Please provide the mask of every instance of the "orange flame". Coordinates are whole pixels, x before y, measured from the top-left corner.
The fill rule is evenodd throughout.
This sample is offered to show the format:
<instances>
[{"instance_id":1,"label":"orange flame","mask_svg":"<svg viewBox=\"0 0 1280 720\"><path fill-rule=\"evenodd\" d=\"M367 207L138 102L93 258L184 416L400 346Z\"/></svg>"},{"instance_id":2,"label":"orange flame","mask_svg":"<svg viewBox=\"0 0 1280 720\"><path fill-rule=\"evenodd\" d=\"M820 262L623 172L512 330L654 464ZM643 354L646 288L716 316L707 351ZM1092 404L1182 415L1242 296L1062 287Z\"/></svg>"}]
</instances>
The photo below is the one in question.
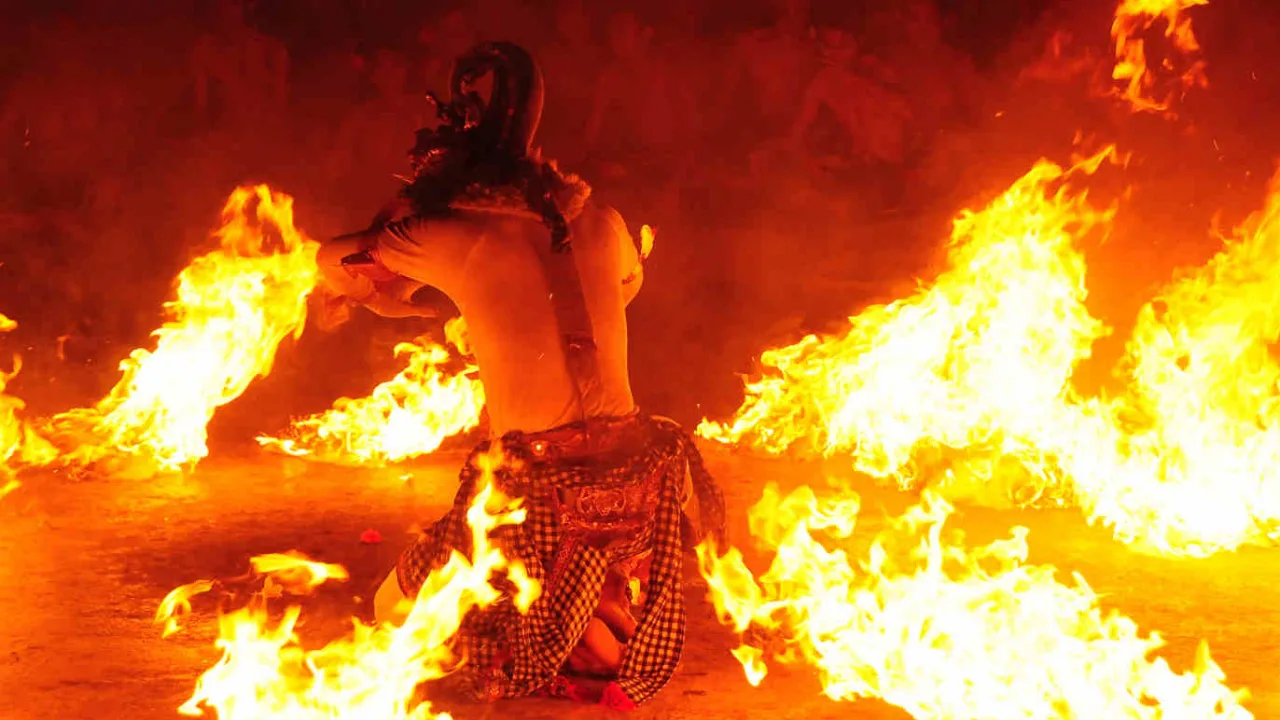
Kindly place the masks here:
<instances>
[{"instance_id":1,"label":"orange flame","mask_svg":"<svg viewBox=\"0 0 1280 720\"><path fill-rule=\"evenodd\" d=\"M208 592L214 588L215 582L207 580L200 580L176 588L168 593L159 606L155 616L155 621L165 627L161 636L167 638L181 629L179 618L191 612L191 598Z\"/></svg>"},{"instance_id":2,"label":"orange flame","mask_svg":"<svg viewBox=\"0 0 1280 720\"><path fill-rule=\"evenodd\" d=\"M526 612L541 590L518 563L509 563L489 538L497 527L523 522L525 513L519 502L502 496L490 483L494 469L503 461L500 448L480 460L484 478L468 513L474 551L470 560L455 552L445 566L428 577L401 626L385 624L370 626L356 620L353 634L317 650L304 650L295 629L302 610L290 606L279 621L271 620L266 605L269 593L262 593L248 606L220 617L222 659L199 679L194 695L179 709L184 715L199 716L208 708L222 720L260 720L278 718L325 720L375 718L390 720L448 719L448 714L433 712L429 701L417 699L415 691L422 682L446 676L458 664L449 644L469 609L491 605L500 595L490 582L495 572L505 571L517 588L516 607Z\"/></svg>"},{"instance_id":3,"label":"orange flame","mask_svg":"<svg viewBox=\"0 0 1280 720\"><path fill-rule=\"evenodd\" d=\"M963 212L957 222L946 271L913 298L862 312L843 336L810 338L763 354L766 376L748 382L746 401L729 423L702 423L702 436L776 452L804 444L828 455L851 453L857 470L911 487L933 479L950 491L989 500L1076 502L1091 520L1112 528L1120 539L1148 552L1198 556L1280 538L1280 416L1280 366L1267 349L1280 335L1280 312L1269 280L1280 267L1280 176L1273 182L1265 209L1238 229L1221 254L1201 270L1173 284L1140 314L1119 378L1126 384L1118 395L1082 399L1070 383L1072 371L1104 328L1084 310L1084 264L1074 240L1092 227L1105 227L1112 214L1090 208L1082 194L1048 193L1046 183L1081 173L1042 163L981 213Z\"/></svg>"},{"instance_id":4,"label":"orange flame","mask_svg":"<svg viewBox=\"0 0 1280 720\"><path fill-rule=\"evenodd\" d=\"M412 343L400 343L395 348L396 356L408 356L407 367L391 380L377 386L369 396L357 399L341 398L328 411L293 421L284 438L261 436L256 439L263 446L292 455L341 464L378 465L397 462L433 452L449 437L477 427L484 402L483 386L475 376L479 369L469 363L461 372L451 373L446 368L452 361L449 351L424 337ZM466 355L465 326L459 317L446 324L446 338Z\"/></svg>"},{"instance_id":5,"label":"orange flame","mask_svg":"<svg viewBox=\"0 0 1280 720\"><path fill-rule=\"evenodd\" d=\"M56 449L27 422L19 416L25 408L25 402L4 392L7 385L21 370L21 358L15 354L12 371L6 372L0 370L0 498L17 489L20 484L12 477L23 467L44 465L56 459ZM6 333L16 329L17 323L0 313L0 333Z\"/></svg>"},{"instance_id":6,"label":"orange flame","mask_svg":"<svg viewBox=\"0 0 1280 720\"><path fill-rule=\"evenodd\" d=\"M1111 32L1115 47L1116 62L1112 76L1117 85L1116 94L1130 103L1134 111L1167 113L1173 101L1192 87L1207 87L1204 62L1199 58L1200 48L1186 11L1193 7L1208 4L1208 0L1122 0L1116 10ZM1190 64L1178 79L1178 89L1170 91L1163 99L1155 97L1158 81L1148 64L1147 48L1141 36L1149 31L1160 18L1166 22L1165 34L1175 50L1190 59ZM1174 64L1170 58L1163 62L1165 71L1174 71Z\"/></svg>"},{"instance_id":7,"label":"orange flame","mask_svg":"<svg viewBox=\"0 0 1280 720\"><path fill-rule=\"evenodd\" d=\"M951 506L930 494L877 537L867 557L855 563L845 550L860 505L856 495L819 500L807 486L782 499L772 484L750 514L752 534L775 556L765 574L753 575L736 549L719 558L706 546L699 547L700 568L721 621L749 638L734 652L754 686L767 674L766 659L803 660L819 670L825 694L836 701L878 696L921 720L963 717L1002 718L1252 718L1240 704L1246 694L1230 690L1203 643L1190 673L1174 673L1164 659L1152 655L1163 643L1157 635L1142 636L1133 620L1113 613L1104 615L1092 590L1078 576L1070 586L1057 581L1053 567L1027 565L1026 528L1016 528L1010 537L972 550L943 537Z\"/></svg>"},{"instance_id":8,"label":"orange flame","mask_svg":"<svg viewBox=\"0 0 1280 720\"><path fill-rule=\"evenodd\" d=\"M319 278L315 258L318 246L294 226L292 199L261 185L234 190L223 211L223 226L215 232L221 247L193 261L177 278L176 299L165 304L170 320L156 332L156 350L137 349L121 364L122 378L107 396L94 407L73 410L54 417L50 426L70 448L64 460L85 466L115 456L140 461L163 471L177 470L206 456L206 427L215 410L239 396L253 380L270 372L278 345L287 335L297 337L304 328L307 298Z\"/></svg>"},{"instance_id":9,"label":"orange flame","mask_svg":"<svg viewBox=\"0 0 1280 720\"><path fill-rule=\"evenodd\" d=\"M344 581L350 578L343 566L314 561L297 550L252 557L250 561L252 572L263 579L263 587L260 595L263 600L279 597L285 594L304 595L330 580ZM154 622L165 626L161 636L167 638L181 629L179 619L192 611L191 598L207 593L220 585L217 581L199 580L176 588L166 595L157 609Z\"/></svg>"}]
</instances>

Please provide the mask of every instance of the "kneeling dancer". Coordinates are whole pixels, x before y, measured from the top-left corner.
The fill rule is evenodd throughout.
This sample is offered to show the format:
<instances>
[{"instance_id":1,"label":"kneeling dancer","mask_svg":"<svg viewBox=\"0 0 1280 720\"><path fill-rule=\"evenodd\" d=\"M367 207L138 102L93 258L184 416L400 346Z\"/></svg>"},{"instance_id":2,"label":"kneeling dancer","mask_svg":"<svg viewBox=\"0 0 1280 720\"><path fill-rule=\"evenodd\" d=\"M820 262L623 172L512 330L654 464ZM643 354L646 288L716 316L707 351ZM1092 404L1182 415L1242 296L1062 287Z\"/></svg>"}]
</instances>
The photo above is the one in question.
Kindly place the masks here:
<instances>
[{"instance_id":1,"label":"kneeling dancer","mask_svg":"<svg viewBox=\"0 0 1280 720\"><path fill-rule=\"evenodd\" d=\"M319 252L327 293L392 318L432 313L415 300L423 287L437 288L457 305L468 324L469 342L484 385L492 438L475 449L462 470L453 508L404 552L374 601L380 619L391 619L406 598L415 598L427 574L445 563L451 551L471 551L465 514L478 490L478 460L497 441L508 458L493 479L505 494L526 499L527 521L495 532L496 541L508 558L522 562L543 592L525 615L507 597L466 617L457 641L467 687L477 698L492 699L546 694L631 708L653 697L669 680L680 659L686 630L681 583L683 554L707 534L723 541L724 502L689 435L671 420L640 414L634 403L628 375L626 309L642 284L642 256L617 211L589 201L590 187L530 150L542 109L542 76L527 51L509 43L484 43L456 61L447 104L434 99L441 122L435 129L420 130L410 156L414 173L399 197L366 231L329 242ZM485 74L493 77L488 99L482 99L472 86ZM699 509L697 531L683 510L695 498ZM591 692L584 676L608 683Z\"/></svg>"}]
</instances>

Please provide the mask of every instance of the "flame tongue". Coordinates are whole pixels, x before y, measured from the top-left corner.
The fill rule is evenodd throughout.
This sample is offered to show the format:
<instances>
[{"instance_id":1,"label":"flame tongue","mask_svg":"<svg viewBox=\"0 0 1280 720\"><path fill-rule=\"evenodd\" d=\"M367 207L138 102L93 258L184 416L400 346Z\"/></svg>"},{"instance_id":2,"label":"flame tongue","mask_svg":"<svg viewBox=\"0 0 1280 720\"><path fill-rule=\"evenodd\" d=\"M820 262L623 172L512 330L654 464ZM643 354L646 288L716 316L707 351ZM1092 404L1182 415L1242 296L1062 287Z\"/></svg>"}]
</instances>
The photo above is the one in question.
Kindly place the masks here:
<instances>
[{"instance_id":1,"label":"flame tongue","mask_svg":"<svg viewBox=\"0 0 1280 720\"><path fill-rule=\"evenodd\" d=\"M155 350L136 350L121 365L123 376L107 396L94 407L73 410L54 417L50 427L70 449L64 460L85 466L120 454L165 470L178 470L206 456L206 426L216 409L238 397L254 379L270 372L278 345L285 337L299 335L305 323L307 298L319 277L314 255L319 246L294 227L291 198L260 186L236 189L223 210L223 226L215 233L221 247L193 261L177 278L176 298L165 305L170 319L155 334Z\"/></svg>"},{"instance_id":2,"label":"flame tongue","mask_svg":"<svg viewBox=\"0 0 1280 720\"><path fill-rule=\"evenodd\" d=\"M981 717L995 720L1031 718L1252 718L1202 646L1193 671L1176 675L1162 659L1150 656L1162 644L1157 636L1142 636L1131 619L1101 612L1096 595L1078 578L1073 586L1057 582L1053 567L1026 565L1026 530L1019 528L1007 539L971 550L945 539L944 524L952 508L930 494L877 538L865 560L855 563L843 549L858 509L855 495L820 500L806 487L783 499L772 485L750 513L753 535L775 554L771 566L759 577L749 570L737 549L717 558L705 545L699 548L701 568L721 621L755 638L734 651L753 685L761 681L773 656L805 661L819 670L825 693L836 701L875 696L899 706L919 720ZM759 639L761 630L775 641L773 646Z\"/></svg>"},{"instance_id":3,"label":"flame tongue","mask_svg":"<svg viewBox=\"0 0 1280 720\"><path fill-rule=\"evenodd\" d=\"M260 436L256 439L263 446L292 455L341 464L374 465L397 462L433 452L449 437L477 427L484 402L483 386L475 376L477 368L469 363L461 372L452 373L446 368L452 361L449 351L424 337L412 343L401 343L395 347L396 356L408 356L407 367L391 380L377 386L369 396L357 399L341 398L326 412L293 421L283 437ZM465 355L467 351L465 328L459 317L446 324L446 337Z\"/></svg>"},{"instance_id":4,"label":"flame tongue","mask_svg":"<svg viewBox=\"0 0 1280 720\"><path fill-rule=\"evenodd\" d=\"M1200 59L1200 46L1193 32L1190 19L1186 13L1190 8L1208 4L1208 0L1121 0L1116 10L1111 32L1115 48L1116 62L1111 76L1117 85L1116 94L1130 104L1134 111L1152 112L1168 114L1173 101L1190 88L1207 86L1204 61ZM1181 54L1187 58L1188 65L1176 80L1177 88L1167 92L1164 98L1156 98L1157 75L1149 65L1147 48L1142 36L1150 31L1159 19L1166 23L1165 34L1171 45L1172 54ZM1167 71L1175 66L1171 58L1162 63Z\"/></svg>"}]
</instances>

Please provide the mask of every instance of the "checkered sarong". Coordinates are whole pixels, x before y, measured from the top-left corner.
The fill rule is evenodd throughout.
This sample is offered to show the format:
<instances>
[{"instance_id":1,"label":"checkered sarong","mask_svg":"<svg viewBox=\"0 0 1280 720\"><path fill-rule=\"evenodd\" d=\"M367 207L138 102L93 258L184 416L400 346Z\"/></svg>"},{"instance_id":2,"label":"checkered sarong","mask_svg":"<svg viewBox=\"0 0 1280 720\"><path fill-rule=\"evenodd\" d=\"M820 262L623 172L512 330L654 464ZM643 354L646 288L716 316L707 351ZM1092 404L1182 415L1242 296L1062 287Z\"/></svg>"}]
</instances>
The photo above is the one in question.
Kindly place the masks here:
<instances>
[{"instance_id":1,"label":"checkered sarong","mask_svg":"<svg viewBox=\"0 0 1280 720\"><path fill-rule=\"evenodd\" d=\"M608 568L648 553L651 557L648 585L635 636L629 641L616 683L634 704L644 703L664 687L677 667L684 644L685 622L682 588L682 551L697 539L681 537L685 527L682 504L687 471L699 504L701 532L723 538L725 503L690 436L671 420L640 415L634 419L645 439L638 451L565 460L539 460L530 450L539 435L509 435L501 441L514 469L497 469L494 482L509 495L524 497L528 514L524 524L497 529L492 537L509 559L521 561L531 577L542 583L542 594L525 615L520 614L506 593L495 605L471 611L459 632L457 649L464 662L460 671L476 697L486 699L527 696L550 688L594 615ZM644 482L656 492L657 502L647 507L641 530L621 533L609 543L585 542L561 522L557 493L582 489L633 487ZM398 581L407 597L415 597L428 574L445 563L451 550L469 554L471 542L465 515L474 497L481 474L475 459L490 448L487 441L474 450L460 473L460 487L451 510L401 555L397 568Z\"/></svg>"}]
</instances>

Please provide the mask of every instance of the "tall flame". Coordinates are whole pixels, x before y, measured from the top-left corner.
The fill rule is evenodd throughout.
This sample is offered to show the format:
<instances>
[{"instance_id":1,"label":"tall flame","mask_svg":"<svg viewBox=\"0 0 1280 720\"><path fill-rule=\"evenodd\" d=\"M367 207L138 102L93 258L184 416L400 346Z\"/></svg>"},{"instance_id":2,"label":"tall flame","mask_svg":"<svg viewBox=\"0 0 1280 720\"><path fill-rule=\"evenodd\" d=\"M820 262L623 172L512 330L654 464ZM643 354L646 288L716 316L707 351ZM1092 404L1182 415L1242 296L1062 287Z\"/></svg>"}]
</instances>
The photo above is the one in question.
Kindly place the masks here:
<instances>
[{"instance_id":1,"label":"tall flame","mask_svg":"<svg viewBox=\"0 0 1280 720\"><path fill-rule=\"evenodd\" d=\"M447 349L424 337L409 343L399 343L394 350L398 357L407 357L407 367L390 380L377 386L369 396L357 399L341 398L328 411L293 421L283 437L261 436L256 439L263 446L296 456L343 464L378 465L397 462L433 452L449 437L470 430L479 424L484 402L483 386L475 376L479 370L471 363L458 372L450 372L447 366L454 362ZM466 355L465 328L459 317L446 323L446 336L462 355Z\"/></svg>"},{"instance_id":2,"label":"tall flame","mask_svg":"<svg viewBox=\"0 0 1280 720\"><path fill-rule=\"evenodd\" d=\"M1224 240L1224 248L1203 267L1183 274L1140 311L1121 370L1127 392L1104 404L1097 401L1086 408L1085 420L1059 434L1059 456L1088 514L1114 529L1120 538L1163 552L1201 554L1280 539L1280 365L1271 348L1280 336L1280 293L1273 280L1280 271L1280 172L1271 181L1265 205Z\"/></svg>"},{"instance_id":3,"label":"tall flame","mask_svg":"<svg viewBox=\"0 0 1280 720\"><path fill-rule=\"evenodd\" d=\"M541 590L518 563L508 562L489 536L498 527L524 522L525 511L518 501L502 496L490 482L494 470L502 461L500 448L480 459L484 478L467 515L472 531L473 554L469 559L455 552L444 567L428 576L402 625L368 625L356 620L353 634L316 650L304 649L296 632L301 609L291 605L277 622L268 613L266 592L258 594L250 605L219 618L222 659L201 677L193 695L179 711L197 717L207 708L222 720L264 720L271 717L295 720L420 720L449 718L447 714L434 712L429 701L416 698L415 691L422 682L447 676L459 662L449 645L470 609L491 605L500 595L490 582L496 572L505 572L517 589L515 607L526 612ZM295 577L301 568L314 585L334 576L333 567L288 554L292 561L283 564ZM156 619L167 626L173 618L162 612ZM267 564L255 557L258 571L267 572ZM177 608L180 604L171 602L164 607Z\"/></svg>"},{"instance_id":4,"label":"tall flame","mask_svg":"<svg viewBox=\"0 0 1280 720\"><path fill-rule=\"evenodd\" d=\"M1200 48L1187 13L1190 8L1208 4L1208 0L1122 0L1116 10L1111 30L1116 60L1112 76L1117 85L1116 93L1130 104L1134 111L1167 113L1175 99L1190 88L1207 86L1204 63L1200 56ZM1165 35L1175 52L1185 56L1189 64L1177 78L1177 89L1168 91L1163 98L1156 97L1158 81L1148 62L1148 52L1143 38L1161 18L1166 24ZM1163 64L1165 71L1175 71L1174 62L1167 58Z\"/></svg>"},{"instance_id":5,"label":"tall flame","mask_svg":"<svg viewBox=\"0 0 1280 720\"><path fill-rule=\"evenodd\" d=\"M755 576L736 549L719 558L705 545L699 548L700 567L721 621L748 637L735 653L753 685L762 681L770 660L803 660L819 670L825 694L836 701L876 696L902 708L918 720L1052 718L1252 718L1240 704L1245 693L1232 691L1203 644L1191 672L1175 673L1162 658L1152 656L1162 643L1157 635L1142 636L1133 620L1100 609L1097 597L1079 576L1069 585L1058 582L1053 567L1027 565L1026 529L1017 527L1009 538L972 549L945 538L944 527L952 508L931 494L877 537L866 558L855 562L846 551L860 503L856 494L820 500L806 486L783 498L772 484L750 514L752 534L774 557L767 571Z\"/></svg>"},{"instance_id":6,"label":"tall flame","mask_svg":"<svg viewBox=\"0 0 1280 720\"><path fill-rule=\"evenodd\" d=\"M746 384L746 401L729 423L703 422L697 430L702 436L780 452L800 443L829 454L852 452L857 470L912 486L928 468L921 464L936 448L962 448L968 452L951 460L963 464L963 475L994 481L1010 455L1032 468L1043 468L1048 460L1035 440L1051 432L1061 412L1072 370L1106 329L1085 310L1084 260L1073 241L1088 231L1107 229L1116 208L1096 209L1082 192L1069 192L1065 184L1096 171L1102 161L1116 157L1110 148L1067 169L1043 160L981 212L963 211L955 222L945 268L934 283L906 300L869 308L853 318L843 336L809 336L792 346L767 351L760 360L767 374ZM1032 492L1060 494L1050 473L1040 472Z\"/></svg>"},{"instance_id":7,"label":"tall flame","mask_svg":"<svg viewBox=\"0 0 1280 720\"><path fill-rule=\"evenodd\" d=\"M89 464L118 455L148 463L158 470L177 470L206 456L206 427L215 410L241 395L253 380L270 372L280 341L303 330L307 297L317 283L316 244L294 226L292 199L261 185L234 190L224 207L222 227L214 233L221 247L193 261L177 278L175 299L165 304L169 320L155 332L155 350L137 349L121 365L122 377L109 394L94 407L73 410L54 417L50 425L71 448L64 459L75 464Z\"/></svg>"}]
</instances>

